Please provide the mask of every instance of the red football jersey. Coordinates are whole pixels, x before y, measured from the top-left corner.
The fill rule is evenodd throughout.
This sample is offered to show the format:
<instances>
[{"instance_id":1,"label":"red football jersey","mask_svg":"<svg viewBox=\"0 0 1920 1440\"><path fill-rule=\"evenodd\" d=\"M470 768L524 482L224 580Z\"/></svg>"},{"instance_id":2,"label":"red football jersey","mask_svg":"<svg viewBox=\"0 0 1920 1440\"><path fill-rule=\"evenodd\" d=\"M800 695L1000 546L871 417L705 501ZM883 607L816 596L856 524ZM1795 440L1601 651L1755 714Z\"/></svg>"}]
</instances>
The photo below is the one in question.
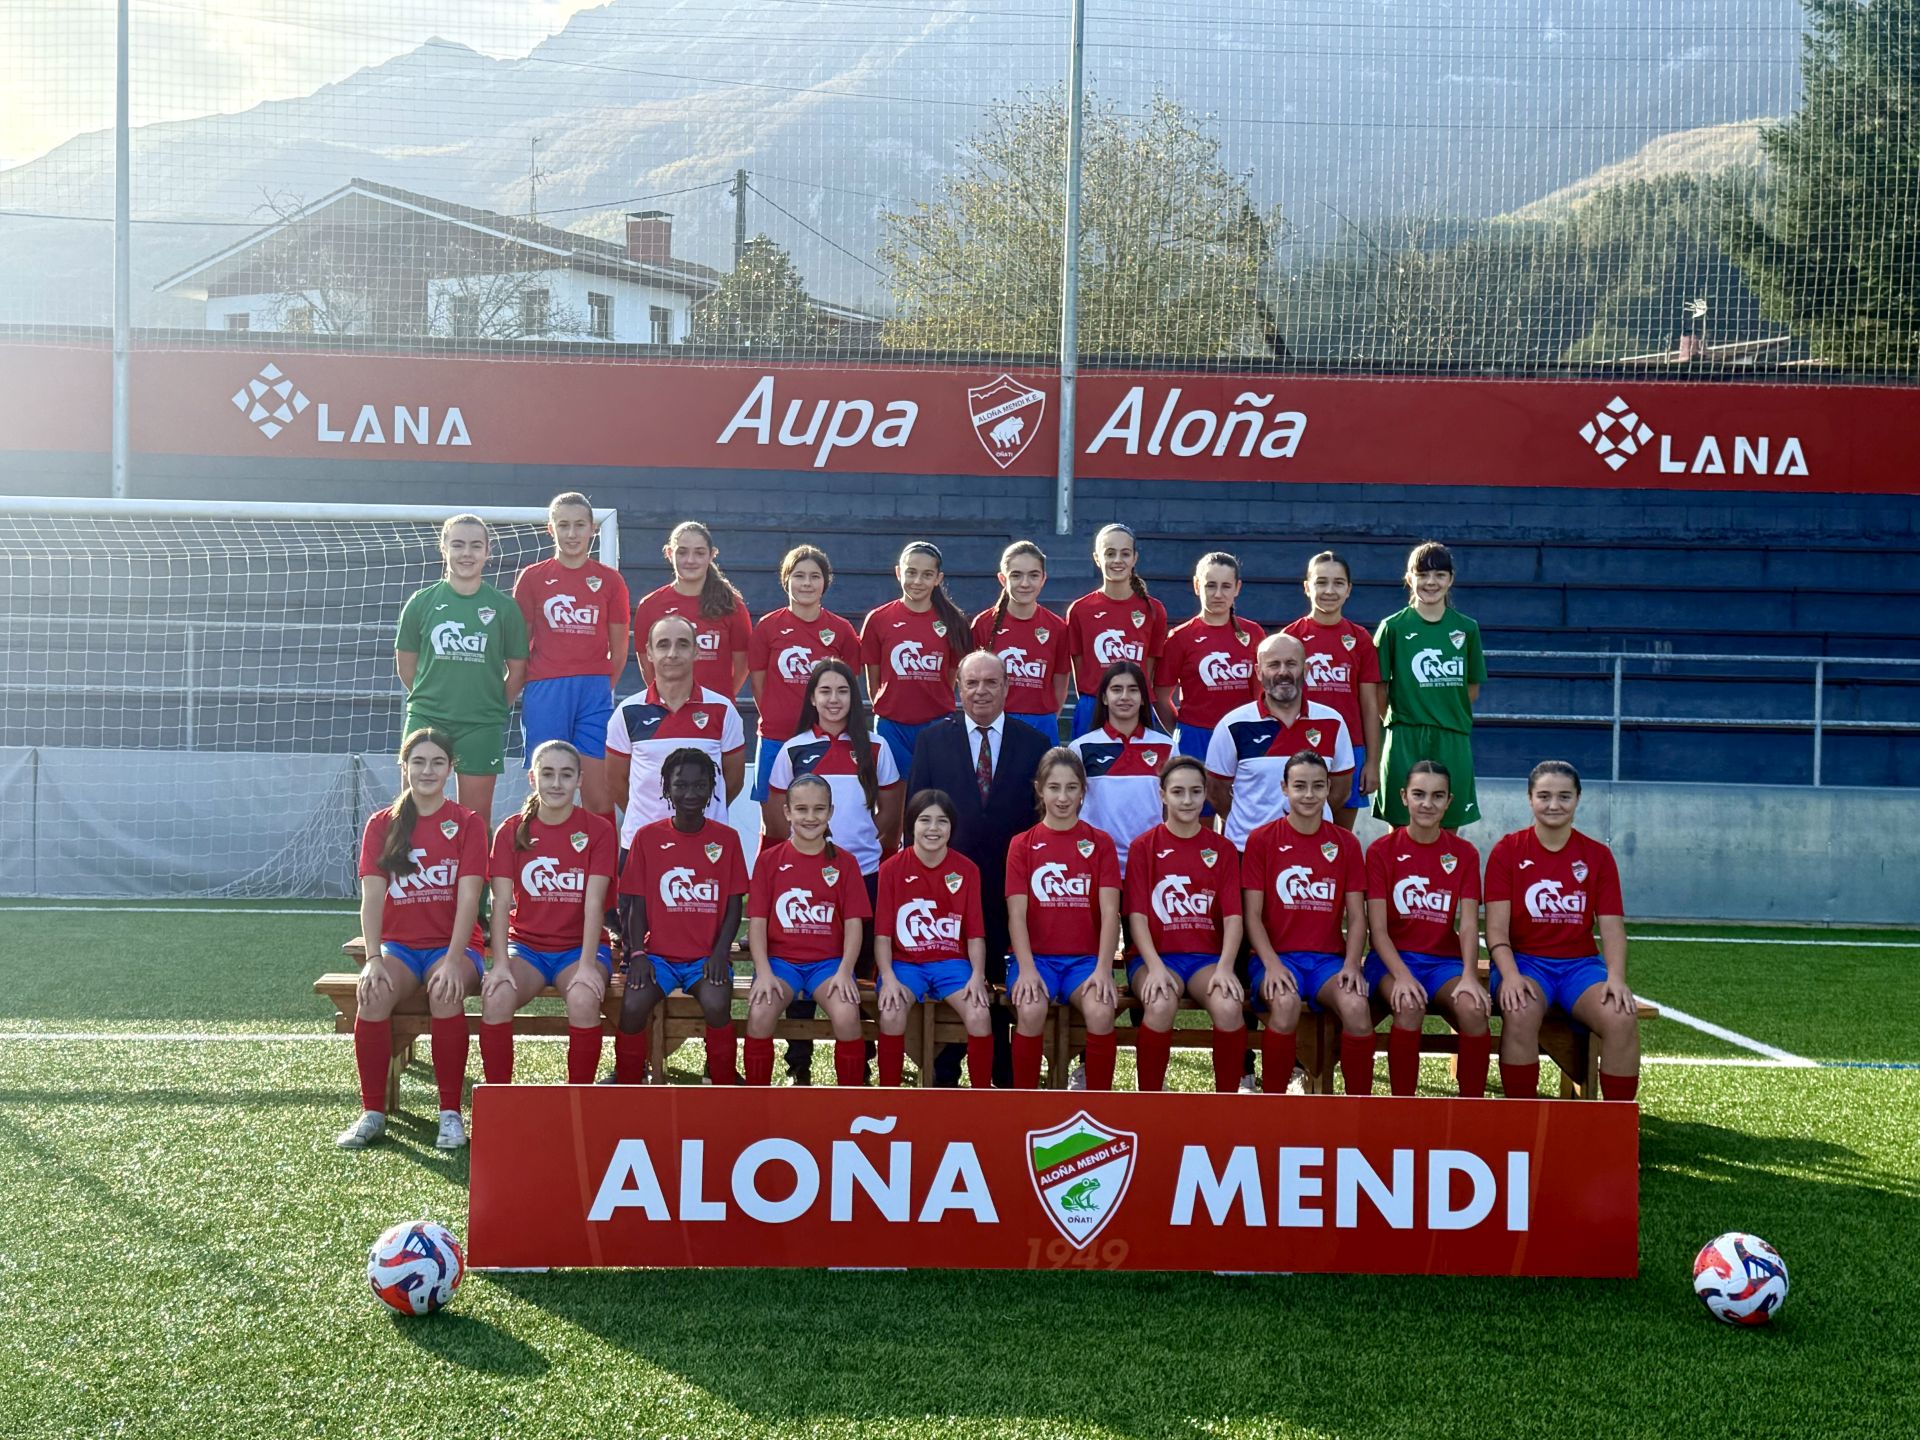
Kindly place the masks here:
<instances>
[{"instance_id":1,"label":"red football jersey","mask_svg":"<svg viewBox=\"0 0 1920 1440\"><path fill-rule=\"evenodd\" d=\"M762 739L786 740L794 735L812 668L823 659L839 659L859 673L862 660L858 632L848 619L823 609L813 622L801 621L789 608L783 607L764 616L753 629L748 646L749 672L765 672L759 702L758 733Z\"/></svg>"},{"instance_id":2,"label":"red football jersey","mask_svg":"<svg viewBox=\"0 0 1920 1440\"><path fill-rule=\"evenodd\" d=\"M729 826L703 817L700 830L690 833L678 831L670 818L654 822L636 832L621 878L620 893L644 896L648 926L646 951L679 962L706 958L711 952L728 898L747 893L748 877L736 832Z\"/></svg>"},{"instance_id":3,"label":"red football jersey","mask_svg":"<svg viewBox=\"0 0 1920 1440\"><path fill-rule=\"evenodd\" d=\"M1126 869L1123 902L1124 913L1146 915L1155 950L1162 955L1188 953L1221 954L1223 920L1243 913L1239 857L1218 833L1204 827L1193 837L1179 838L1163 822L1132 839Z\"/></svg>"},{"instance_id":4,"label":"red football jersey","mask_svg":"<svg viewBox=\"0 0 1920 1440\"><path fill-rule=\"evenodd\" d=\"M522 817L512 815L498 826L493 839L490 872L492 878L511 878L513 899L507 927L510 941L547 953L571 950L581 945L585 921L582 907L589 878L597 875L608 880L607 895L611 895L617 862L617 840L611 821L576 806L566 822L553 826L535 816L530 825L530 847L521 851L515 843Z\"/></svg>"},{"instance_id":5,"label":"red football jersey","mask_svg":"<svg viewBox=\"0 0 1920 1440\"><path fill-rule=\"evenodd\" d=\"M979 871L969 859L950 849L941 863L928 868L910 844L884 860L879 871L874 935L891 941L894 960L919 963L967 958L967 941L985 937Z\"/></svg>"},{"instance_id":6,"label":"red football jersey","mask_svg":"<svg viewBox=\"0 0 1920 1440\"><path fill-rule=\"evenodd\" d=\"M751 639L752 617L738 592L734 591L734 609L725 616L712 617L701 615L701 597L680 595L669 582L643 596L634 610L633 645L643 659L642 670L651 679L645 659L648 632L653 624L665 616L678 615L690 621L695 627L699 655L694 668L694 683L732 699L737 693L732 677L734 656L748 654Z\"/></svg>"},{"instance_id":7,"label":"red football jersey","mask_svg":"<svg viewBox=\"0 0 1920 1440\"><path fill-rule=\"evenodd\" d=\"M1444 830L1432 844L1419 844L1403 826L1377 838L1366 851L1367 892L1370 899L1382 899L1388 908L1388 938L1398 951L1454 957L1461 953L1456 921L1460 902L1480 898L1480 859L1474 845ZM1478 963L1476 936L1474 962Z\"/></svg>"},{"instance_id":8,"label":"red football jersey","mask_svg":"<svg viewBox=\"0 0 1920 1440\"><path fill-rule=\"evenodd\" d=\"M868 920L872 912L856 858L840 848L831 860L824 851L809 857L787 841L761 853L755 865L747 905L747 916L768 921L768 955L798 964L841 959L844 952L844 922L848 919Z\"/></svg>"},{"instance_id":9,"label":"red football jersey","mask_svg":"<svg viewBox=\"0 0 1920 1440\"><path fill-rule=\"evenodd\" d=\"M1286 816L1255 829L1248 840L1242 868L1242 888L1263 894L1262 919L1274 949L1282 954L1292 951L1344 955L1345 896L1366 891L1365 861L1360 844L1351 832L1324 821L1312 835L1302 835Z\"/></svg>"},{"instance_id":10,"label":"red football jersey","mask_svg":"<svg viewBox=\"0 0 1920 1440\"><path fill-rule=\"evenodd\" d=\"M1131 660L1145 668L1152 680L1153 663L1163 655L1169 627L1165 608L1156 598L1113 600L1097 589L1073 602L1067 613L1069 645L1078 693L1091 697L1105 668L1117 660Z\"/></svg>"},{"instance_id":11,"label":"red football jersey","mask_svg":"<svg viewBox=\"0 0 1920 1440\"><path fill-rule=\"evenodd\" d=\"M1575 829L1559 853L1546 850L1530 826L1502 837L1493 847L1486 866L1485 897L1488 903L1503 900L1511 902L1510 941L1516 952L1552 959L1579 959L1598 953L1593 923L1601 915L1625 915L1616 860L1607 846Z\"/></svg>"},{"instance_id":12,"label":"red football jersey","mask_svg":"<svg viewBox=\"0 0 1920 1440\"><path fill-rule=\"evenodd\" d=\"M487 838L485 824L477 814L449 800L430 816L417 817L408 846L417 869L409 876L391 876L378 866L385 841L390 817L384 810L372 814L363 830L358 872L361 877L386 876L387 883L381 926L382 941L412 949L436 949L448 946L457 907L457 883L460 877L485 877L487 870ZM484 949L484 936L476 923L469 945Z\"/></svg>"},{"instance_id":13,"label":"red football jersey","mask_svg":"<svg viewBox=\"0 0 1920 1440\"><path fill-rule=\"evenodd\" d=\"M872 702L873 715L905 725L923 724L952 713L956 709L954 691L955 665L946 627L935 611L914 612L898 599L878 607L867 616L861 635L861 662L879 668L880 682ZM958 637L962 645L969 637Z\"/></svg>"},{"instance_id":14,"label":"red football jersey","mask_svg":"<svg viewBox=\"0 0 1920 1440\"><path fill-rule=\"evenodd\" d=\"M1285 626L1284 631L1300 639L1306 652L1305 680L1307 697L1338 711L1349 727L1352 743L1359 747L1366 743L1359 698L1359 685L1382 682L1378 654L1371 633L1347 618L1332 626L1321 626L1310 614Z\"/></svg>"},{"instance_id":15,"label":"red football jersey","mask_svg":"<svg viewBox=\"0 0 1920 1440\"><path fill-rule=\"evenodd\" d=\"M630 594L618 571L589 558L577 569L569 569L554 557L523 568L513 586L513 597L525 619L530 648L527 682L563 677L592 675L606 677L611 685L610 626L627 621Z\"/></svg>"},{"instance_id":16,"label":"red football jersey","mask_svg":"<svg viewBox=\"0 0 1920 1440\"><path fill-rule=\"evenodd\" d=\"M1066 621L1043 606L1037 606L1033 617L1023 621L1008 613L1002 616L996 633L992 606L978 615L972 621L972 637L975 645L1000 655L1007 668L1009 686L1004 709L1011 714L1052 715L1057 712L1054 683L1057 676L1065 674L1071 658Z\"/></svg>"},{"instance_id":17,"label":"red football jersey","mask_svg":"<svg viewBox=\"0 0 1920 1440\"><path fill-rule=\"evenodd\" d=\"M1168 634L1165 650L1155 676L1155 686L1178 687L1177 717L1181 724L1212 729L1231 710L1261 695L1255 668L1255 656L1265 633L1260 627L1236 615L1235 622L1245 641L1237 638L1235 625L1211 625L1199 616L1184 623Z\"/></svg>"},{"instance_id":18,"label":"red football jersey","mask_svg":"<svg viewBox=\"0 0 1920 1440\"><path fill-rule=\"evenodd\" d=\"M1027 929L1033 954L1081 956L1094 953L1098 942L1101 916L1099 891L1104 888L1120 889L1122 880L1116 847L1110 835L1080 819L1071 829L1061 832L1041 823L1015 837L1009 846L1006 873L1006 895L1027 897Z\"/></svg>"}]
</instances>

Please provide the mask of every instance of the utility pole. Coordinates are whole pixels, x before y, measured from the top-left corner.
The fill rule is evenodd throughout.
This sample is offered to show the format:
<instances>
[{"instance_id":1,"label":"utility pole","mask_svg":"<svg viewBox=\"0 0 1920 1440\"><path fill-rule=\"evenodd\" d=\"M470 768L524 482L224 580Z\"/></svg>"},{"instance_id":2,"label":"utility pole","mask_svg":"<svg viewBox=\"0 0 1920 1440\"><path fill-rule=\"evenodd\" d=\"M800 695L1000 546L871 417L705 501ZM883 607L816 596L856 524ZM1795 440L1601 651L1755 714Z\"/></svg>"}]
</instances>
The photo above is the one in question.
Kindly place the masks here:
<instances>
[{"instance_id":1,"label":"utility pole","mask_svg":"<svg viewBox=\"0 0 1920 1440\"><path fill-rule=\"evenodd\" d=\"M1055 533L1062 536L1070 534L1073 526L1076 437L1078 295L1082 151L1084 0L1072 0L1069 45L1069 65L1067 95L1067 162L1063 251L1058 436Z\"/></svg>"},{"instance_id":2,"label":"utility pole","mask_svg":"<svg viewBox=\"0 0 1920 1440\"><path fill-rule=\"evenodd\" d=\"M537 147L543 142L542 137L534 136L529 139L529 170L528 174L529 192L529 202L528 219L537 219L538 209L538 181L549 173L538 168L536 157Z\"/></svg>"},{"instance_id":3,"label":"utility pole","mask_svg":"<svg viewBox=\"0 0 1920 1440\"><path fill-rule=\"evenodd\" d=\"M735 201L734 242L734 269L738 270L742 260L747 238L747 210L748 170L737 169L731 193Z\"/></svg>"},{"instance_id":4,"label":"utility pole","mask_svg":"<svg viewBox=\"0 0 1920 1440\"><path fill-rule=\"evenodd\" d=\"M116 11L115 203L113 237L113 284L111 393L111 495L117 499L127 498L129 482L130 416L130 132L129 99L129 0L118 0Z\"/></svg>"}]
</instances>

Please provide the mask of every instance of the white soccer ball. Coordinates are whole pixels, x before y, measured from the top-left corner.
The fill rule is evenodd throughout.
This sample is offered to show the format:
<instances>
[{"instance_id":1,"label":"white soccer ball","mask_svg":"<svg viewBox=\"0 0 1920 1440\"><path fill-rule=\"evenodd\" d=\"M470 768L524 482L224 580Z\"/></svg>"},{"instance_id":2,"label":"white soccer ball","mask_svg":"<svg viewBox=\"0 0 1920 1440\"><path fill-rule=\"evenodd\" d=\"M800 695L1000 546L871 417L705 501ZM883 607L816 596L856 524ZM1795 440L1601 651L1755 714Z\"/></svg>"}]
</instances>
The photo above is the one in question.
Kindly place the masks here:
<instances>
[{"instance_id":1,"label":"white soccer ball","mask_svg":"<svg viewBox=\"0 0 1920 1440\"><path fill-rule=\"evenodd\" d=\"M1700 1250L1694 1262L1694 1290L1714 1318L1729 1324L1751 1326L1765 1324L1778 1312L1788 1294L1789 1282L1787 1267L1778 1252L1763 1239L1741 1232L1729 1232L1714 1239Z\"/></svg>"},{"instance_id":2,"label":"white soccer ball","mask_svg":"<svg viewBox=\"0 0 1920 1440\"><path fill-rule=\"evenodd\" d=\"M463 1250L455 1236L442 1225L424 1219L396 1224L383 1233L369 1250L368 1278L374 1296L399 1314L417 1316L431 1313L451 1302L465 1274Z\"/></svg>"}]
</instances>

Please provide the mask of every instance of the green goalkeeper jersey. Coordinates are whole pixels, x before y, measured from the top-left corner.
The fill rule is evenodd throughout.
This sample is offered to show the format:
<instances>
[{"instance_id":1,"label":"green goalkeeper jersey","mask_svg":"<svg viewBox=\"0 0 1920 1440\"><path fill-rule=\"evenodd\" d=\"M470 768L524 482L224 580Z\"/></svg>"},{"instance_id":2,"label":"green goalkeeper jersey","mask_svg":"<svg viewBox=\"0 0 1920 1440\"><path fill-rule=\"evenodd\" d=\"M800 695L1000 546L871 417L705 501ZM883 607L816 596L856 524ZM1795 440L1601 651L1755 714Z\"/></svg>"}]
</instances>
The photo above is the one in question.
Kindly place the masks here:
<instances>
[{"instance_id":1,"label":"green goalkeeper jersey","mask_svg":"<svg viewBox=\"0 0 1920 1440\"><path fill-rule=\"evenodd\" d=\"M401 612L395 644L396 651L416 653L419 665L407 701L412 712L458 728L506 721L506 665L510 660L525 660L529 654L528 632L520 608L509 596L484 581L472 595L462 596L444 579L415 592Z\"/></svg>"},{"instance_id":2,"label":"green goalkeeper jersey","mask_svg":"<svg viewBox=\"0 0 1920 1440\"><path fill-rule=\"evenodd\" d=\"M1472 709L1466 687L1484 683L1487 674L1478 624L1449 606L1435 623L1424 620L1413 605L1381 621L1375 633L1381 676L1387 688L1386 724L1422 725L1465 733L1472 730Z\"/></svg>"}]
</instances>

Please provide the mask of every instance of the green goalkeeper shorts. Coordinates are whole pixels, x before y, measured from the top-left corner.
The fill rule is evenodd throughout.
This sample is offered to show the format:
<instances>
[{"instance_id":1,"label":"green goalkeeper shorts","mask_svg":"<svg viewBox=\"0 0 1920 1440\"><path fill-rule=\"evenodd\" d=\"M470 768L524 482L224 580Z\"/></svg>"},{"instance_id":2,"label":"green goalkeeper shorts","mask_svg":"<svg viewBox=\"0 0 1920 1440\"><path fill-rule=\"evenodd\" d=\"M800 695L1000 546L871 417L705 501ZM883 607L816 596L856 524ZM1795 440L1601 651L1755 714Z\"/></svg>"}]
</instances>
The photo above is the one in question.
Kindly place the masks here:
<instances>
[{"instance_id":1,"label":"green goalkeeper shorts","mask_svg":"<svg viewBox=\"0 0 1920 1440\"><path fill-rule=\"evenodd\" d=\"M1425 758L1444 764L1449 772L1451 800L1443 825L1453 830L1481 819L1474 782L1471 734L1436 727L1415 725L1390 725L1385 730L1381 783L1373 798L1373 815L1394 827L1404 826L1410 820L1402 794L1412 764Z\"/></svg>"},{"instance_id":2,"label":"green goalkeeper shorts","mask_svg":"<svg viewBox=\"0 0 1920 1440\"><path fill-rule=\"evenodd\" d=\"M498 775L504 773L505 727L501 721L477 726L454 726L442 719L417 713L408 708L403 725L403 736L423 727L435 728L449 735L454 745L454 773L477 776Z\"/></svg>"}]
</instances>

